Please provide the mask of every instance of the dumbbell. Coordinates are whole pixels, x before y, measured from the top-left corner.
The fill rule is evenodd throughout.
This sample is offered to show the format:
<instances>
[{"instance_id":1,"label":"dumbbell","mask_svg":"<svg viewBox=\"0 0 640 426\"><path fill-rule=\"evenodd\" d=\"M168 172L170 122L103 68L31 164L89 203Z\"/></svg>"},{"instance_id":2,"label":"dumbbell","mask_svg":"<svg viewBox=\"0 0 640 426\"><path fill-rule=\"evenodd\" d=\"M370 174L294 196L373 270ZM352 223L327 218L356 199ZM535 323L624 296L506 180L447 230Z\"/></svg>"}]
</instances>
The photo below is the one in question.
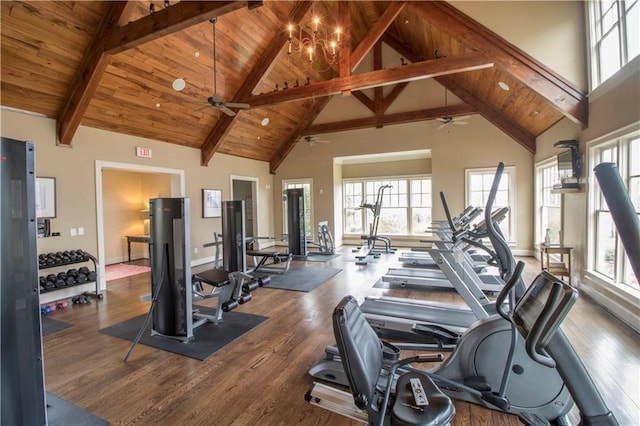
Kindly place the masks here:
<instances>
[{"instance_id":1,"label":"dumbbell","mask_svg":"<svg viewBox=\"0 0 640 426\"><path fill-rule=\"evenodd\" d=\"M68 275L65 281L66 285L68 286L72 286L76 284L76 281L74 277Z\"/></svg>"},{"instance_id":2,"label":"dumbbell","mask_svg":"<svg viewBox=\"0 0 640 426\"><path fill-rule=\"evenodd\" d=\"M89 271L89 273L87 275L88 281L96 281L97 279L97 273L94 271Z\"/></svg>"},{"instance_id":3,"label":"dumbbell","mask_svg":"<svg viewBox=\"0 0 640 426\"><path fill-rule=\"evenodd\" d=\"M83 304L90 303L91 301L91 297L87 295L88 296L83 295L79 295L72 298L72 302L75 304Z\"/></svg>"},{"instance_id":4,"label":"dumbbell","mask_svg":"<svg viewBox=\"0 0 640 426\"><path fill-rule=\"evenodd\" d=\"M59 309L65 309L69 306L68 305L66 301L60 301L56 303L56 308Z\"/></svg>"},{"instance_id":5,"label":"dumbbell","mask_svg":"<svg viewBox=\"0 0 640 426\"><path fill-rule=\"evenodd\" d=\"M41 313L47 315L53 312L55 312L55 305L51 304L46 305L42 306L41 307Z\"/></svg>"},{"instance_id":6,"label":"dumbbell","mask_svg":"<svg viewBox=\"0 0 640 426\"><path fill-rule=\"evenodd\" d=\"M76 282L79 284L86 283L88 280L87 275L79 271L76 277Z\"/></svg>"},{"instance_id":7,"label":"dumbbell","mask_svg":"<svg viewBox=\"0 0 640 426\"><path fill-rule=\"evenodd\" d=\"M78 275L78 270L74 268L72 268L67 271L67 276L74 277L72 278L76 279Z\"/></svg>"},{"instance_id":8,"label":"dumbbell","mask_svg":"<svg viewBox=\"0 0 640 426\"><path fill-rule=\"evenodd\" d=\"M82 268L81 266L78 270L79 273L84 273L82 274L88 275L90 271L88 267L84 266Z\"/></svg>"}]
</instances>

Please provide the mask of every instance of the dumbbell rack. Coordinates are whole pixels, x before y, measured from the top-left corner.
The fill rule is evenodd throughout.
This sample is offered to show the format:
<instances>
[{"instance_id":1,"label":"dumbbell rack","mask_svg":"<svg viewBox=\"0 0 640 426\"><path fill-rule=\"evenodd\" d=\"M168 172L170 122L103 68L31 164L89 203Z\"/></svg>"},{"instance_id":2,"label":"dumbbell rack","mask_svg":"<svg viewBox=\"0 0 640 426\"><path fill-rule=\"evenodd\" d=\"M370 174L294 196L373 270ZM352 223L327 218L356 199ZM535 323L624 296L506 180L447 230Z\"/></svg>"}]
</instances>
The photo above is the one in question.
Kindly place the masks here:
<instances>
[{"instance_id":1,"label":"dumbbell rack","mask_svg":"<svg viewBox=\"0 0 640 426\"><path fill-rule=\"evenodd\" d=\"M44 265L39 262L39 270L44 270L88 262L92 262L94 268L92 272L95 272L95 279L90 279L83 282L78 282L48 289L44 289L39 284L40 292L41 294L50 293L54 291L61 290L94 282L95 284L95 292L83 292L82 295L89 296L99 299L104 298L99 288L100 283L99 274L99 266L96 258L92 255L82 250L68 251L75 254L75 257L64 256L60 256L59 253L48 253L41 256L59 259L53 263L48 263Z\"/></svg>"}]
</instances>

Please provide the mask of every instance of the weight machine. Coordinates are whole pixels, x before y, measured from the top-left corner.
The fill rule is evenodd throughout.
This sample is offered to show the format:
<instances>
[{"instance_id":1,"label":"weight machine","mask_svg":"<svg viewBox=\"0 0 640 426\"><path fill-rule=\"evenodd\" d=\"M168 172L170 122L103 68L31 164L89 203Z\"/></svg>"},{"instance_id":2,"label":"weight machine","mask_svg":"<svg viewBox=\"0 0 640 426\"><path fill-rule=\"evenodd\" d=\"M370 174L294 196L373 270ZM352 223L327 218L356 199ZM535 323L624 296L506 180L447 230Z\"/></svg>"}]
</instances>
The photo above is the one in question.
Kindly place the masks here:
<instances>
[{"instance_id":1,"label":"weight machine","mask_svg":"<svg viewBox=\"0 0 640 426\"><path fill-rule=\"evenodd\" d=\"M375 204L363 203L359 209L369 209L373 215L373 220L369 227L369 235L361 235L361 240L366 240L366 244L354 251L356 252L356 264L361 265L367 265L366 257L370 255L377 257L382 253L391 253L397 250L391 247L391 239L388 237L378 235L378 228L384 192L388 188L392 188L392 185L383 185L378 188ZM382 242L384 245L384 249L376 248L376 242Z\"/></svg>"}]
</instances>

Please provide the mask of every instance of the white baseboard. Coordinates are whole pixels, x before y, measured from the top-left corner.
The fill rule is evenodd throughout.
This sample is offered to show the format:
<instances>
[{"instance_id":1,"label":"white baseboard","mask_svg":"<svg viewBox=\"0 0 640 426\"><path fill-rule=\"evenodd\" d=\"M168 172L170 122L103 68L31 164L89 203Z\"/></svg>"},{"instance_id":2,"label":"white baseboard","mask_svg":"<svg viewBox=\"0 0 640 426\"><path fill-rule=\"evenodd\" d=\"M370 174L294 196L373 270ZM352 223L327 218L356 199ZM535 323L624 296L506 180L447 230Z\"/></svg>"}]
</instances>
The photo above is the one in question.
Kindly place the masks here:
<instances>
[{"instance_id":1,"label":"white baseboard","mask_svg":"<svg viewBox=\"0 0 640 426\"><path fill-rule=\"evenodd\" d=\"M601 283L599 279L587 275L580 284L579 289L614 316L640 334L640 317L638 313L637 306L629 295L618 294L619 290L615 288L611 288L611 285Z\"/></svg>"}]
</instances>

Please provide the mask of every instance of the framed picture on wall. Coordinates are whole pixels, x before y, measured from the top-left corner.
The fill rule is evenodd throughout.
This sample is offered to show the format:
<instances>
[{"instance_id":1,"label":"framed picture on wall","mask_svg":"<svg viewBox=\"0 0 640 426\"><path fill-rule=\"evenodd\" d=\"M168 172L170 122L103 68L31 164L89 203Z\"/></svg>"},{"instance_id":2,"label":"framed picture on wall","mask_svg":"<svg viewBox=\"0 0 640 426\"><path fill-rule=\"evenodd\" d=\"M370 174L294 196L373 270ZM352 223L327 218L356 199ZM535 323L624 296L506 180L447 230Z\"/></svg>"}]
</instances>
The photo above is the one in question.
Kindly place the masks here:
<instances>
[{"instance_id":1,"label":"framed picture on wall","mask_svg":"<svg viewBox=\"0 0 640 426\"><path fill-rule=\"evenodd\" d=\"M202 189L202 200L203 210L202 214L203 218L210 218L221 217L221 205L222 191L215 189Z\"/></svg>"},{"instance_id":2,"label":"framed picture on wall","mask_svg":"<svg viewBox=\"0 0 640 426\"><path fill-rule=\"evenodd\" d=\"M56 179L52 177L36 177L35 191L36 195L36 218L56 218Z\"/></svg>"}]
</instances>

